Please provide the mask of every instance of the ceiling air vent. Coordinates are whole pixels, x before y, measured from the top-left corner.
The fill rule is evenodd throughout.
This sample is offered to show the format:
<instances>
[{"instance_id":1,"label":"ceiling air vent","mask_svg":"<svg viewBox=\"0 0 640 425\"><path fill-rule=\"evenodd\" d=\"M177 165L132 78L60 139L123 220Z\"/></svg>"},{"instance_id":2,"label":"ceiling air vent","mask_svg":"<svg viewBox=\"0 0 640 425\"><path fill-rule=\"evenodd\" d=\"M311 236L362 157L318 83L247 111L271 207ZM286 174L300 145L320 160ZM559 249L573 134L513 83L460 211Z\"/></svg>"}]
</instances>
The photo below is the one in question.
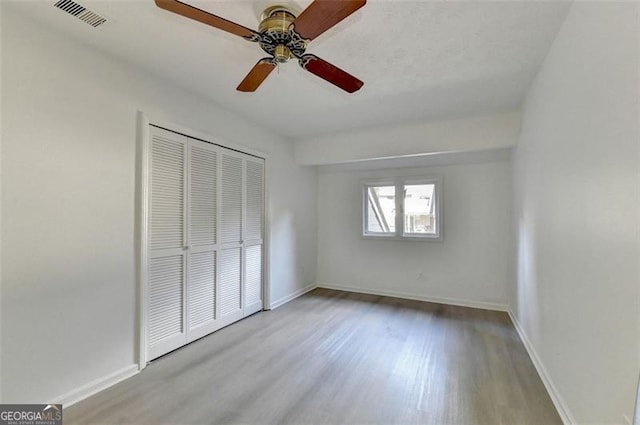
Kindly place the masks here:
<instances>
[{"instance_id":1,"label":"ceiling air vent","mask_svg":"<svg viewBox=\"0 0 640 425\"><path fill-rule=\"evenodd\" d=\"M86 23L94 27L97 27L106 22L106 18L103 17L89 10L83 6L71 0L58 0L54 6L76 17Z\"/></svg>"}]
</instances>

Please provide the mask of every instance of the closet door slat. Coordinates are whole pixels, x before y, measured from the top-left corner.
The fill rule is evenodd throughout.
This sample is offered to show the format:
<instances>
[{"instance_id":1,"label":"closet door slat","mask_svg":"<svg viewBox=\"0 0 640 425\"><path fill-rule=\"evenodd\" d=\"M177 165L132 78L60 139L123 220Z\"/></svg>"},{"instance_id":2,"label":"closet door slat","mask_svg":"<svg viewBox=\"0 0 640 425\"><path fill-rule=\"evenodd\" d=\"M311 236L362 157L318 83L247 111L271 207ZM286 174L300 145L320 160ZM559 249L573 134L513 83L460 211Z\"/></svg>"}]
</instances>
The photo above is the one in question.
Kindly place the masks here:
<instances>
[{"instance_id":1,"label":"closet door slat","mask_svg":"<svg viewBox=\"0 0 640 425\"><path fill-rule=\"evenodd\" d=\"M225 153L222 154L221 195L221 201L222 205L221 212L221 233L220 238L222 243L239 243L242 239L241 233L242 207L242 159L238 157Z\"/></svg>"},{"instance_id":2,"label":"closet door slat","mask_svg":"<svg viewBox=\"0 0 640 425\"><path fill-rule=\"evenodd\" d=\"M184 243L184 179L185 173L184 160L185 148L184 143L155 134L152 139L151 150L151 227L151 249L182 248Z\"/></svg>"},{"instance_id":3,"label":"closet door slat","mask_svg":"<svg viewBox=\"0 0 640 425\"><path fill-rule=\"evenodd\" d=\"M149 270L149 344L153 345L167 338L183 332L182 318L183 314L183 255L176 256L155 258L151 260Z\"/></svg>"},{"instance_id":4,"label":"closet door slat","mask_svg":"<svg viewBox=\"0 0 640 425\"><path fill-rule=\"evenodd\" d=\"M191 254L189 265L189 327L193 328L215 320L215 281L216 269L215 252L202 252L195 254Z\"/></svg>"},{"instance_id":5,"label":"closet door slat","mask_svg":"<svg viewBox=\"0 0 640 425\"><path fill-rule=\"evenodd\" d=\"M245 283L246 305L253 305L256 303L261 303L262 297L262 245L254 245L245 248Z\"/></svg>"},{"instance_id":6,"label":"closet door slat","mask_svg":"<svg viewBox=\"0 0 640 425\"><path fill-rule=\"evenodd\" d=\"M217 219L216 215L217 201L217 152L211 149L207 149L192 145L190 153L190 244L195 246L202 245L212 245L216 244L216 224Z\"/></svg>"},{"instance_id":7,"label":"closet door slat","mask_svg":"<svg viewBox=\"0 0 640 425\"><path fill-rule=\"evenodd\" d=\"M247 160L246 165L246 213L245 230L246 234L244 240L263 239L264 203L264 165L262 161Z\"/></svg>"},{"instance_id":8,"label":"closet door slat","mask_svg":"<svg viewBox=\"0 0 640 425\"><path fill-rule=\"evenodd\" d=\"M220 251L220 265L221 269L220 286L220 307L221 317L228 316L241 311L241 248L233 248Z\"/></svg>"}]
</instances>

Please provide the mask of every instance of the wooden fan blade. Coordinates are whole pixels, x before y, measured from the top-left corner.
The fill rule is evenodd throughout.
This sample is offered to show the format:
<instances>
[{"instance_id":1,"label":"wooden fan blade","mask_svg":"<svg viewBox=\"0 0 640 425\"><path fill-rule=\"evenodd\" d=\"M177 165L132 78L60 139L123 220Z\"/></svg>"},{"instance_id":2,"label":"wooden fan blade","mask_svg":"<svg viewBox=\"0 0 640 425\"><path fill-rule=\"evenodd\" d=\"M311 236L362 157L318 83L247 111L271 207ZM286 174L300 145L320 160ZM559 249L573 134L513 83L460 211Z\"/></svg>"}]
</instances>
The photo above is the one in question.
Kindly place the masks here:
<instances>
[{"instance_id":1,"label":"wooden fan blade","mask_svg":"<svg viewBox=\"0 0 640 425\"><path fill-rule=\"evenodd\" d=\"M347 17L366 4L366 0L315 0L297 17L293 24L294 31L304 39L308 40L312 40Z\"/></svg>"},{"instance_id":2,"label":"wooden fan blade","mask_svg":"<svg viewBox=\"0 0 640 425\"><path fill-rule=\"evenodd\" d=\"M301 67L321 78L350 93L353 93L361 88L364 84L362 81L333 65L314 55L306 54L301 57L299 62Z\"/></svg>"},{"instance_id":3,"label":"wooden fan blade","mask_svg":"<svg viewBox=\"0 0 640 425\"><path fill-rule=\"evenodd\" d=\"M276 67L275 61L271 58L264 58L259 61L255 65L239 85L236 90L243 92L254 92Z\"/></svg>"},{"instance_id":4,"label":"wooden fan blade","mask_svg":"<svg viewBox=\"0 0 640 425\"><path fill-rule=\"evenodd\" d=\"M259 35L257 32L228 20L176 0L155 0L156 5L161 8L177 14L217 28L252 41L259 41Z\"/></svg>"}]
</instances>

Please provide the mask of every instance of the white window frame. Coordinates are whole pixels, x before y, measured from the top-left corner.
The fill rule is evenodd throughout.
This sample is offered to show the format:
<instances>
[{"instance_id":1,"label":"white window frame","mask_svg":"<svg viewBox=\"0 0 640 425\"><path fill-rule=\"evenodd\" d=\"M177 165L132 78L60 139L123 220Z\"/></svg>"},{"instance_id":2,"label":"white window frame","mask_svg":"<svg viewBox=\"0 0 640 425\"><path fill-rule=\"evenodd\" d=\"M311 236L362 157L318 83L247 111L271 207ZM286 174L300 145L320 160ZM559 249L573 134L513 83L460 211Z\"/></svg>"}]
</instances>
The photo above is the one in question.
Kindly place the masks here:
<instances>
[{"instance_id":1,"label":"white window frame","mask_svg":"<svg viewBox=\"0 0 640 425\"><path fill-rule=\"evenodd\" d=\"M362 207L361 212L362 224L361 235L364 239L387 240L432 241L443 241L443 201L442 192L443 180L442 176L423 176L421 177L399 177L376 180L369 180L363 181L361 185L362 201ZM418 185L420 184L435 184L434 196L436 219L436 228L434 234L426 234L404 233L404 189L405 185ZM368 188L376 186L395 186L395 203L396 207L395 226L395 233L368 232Z\"/></svg>"}]
</instances>

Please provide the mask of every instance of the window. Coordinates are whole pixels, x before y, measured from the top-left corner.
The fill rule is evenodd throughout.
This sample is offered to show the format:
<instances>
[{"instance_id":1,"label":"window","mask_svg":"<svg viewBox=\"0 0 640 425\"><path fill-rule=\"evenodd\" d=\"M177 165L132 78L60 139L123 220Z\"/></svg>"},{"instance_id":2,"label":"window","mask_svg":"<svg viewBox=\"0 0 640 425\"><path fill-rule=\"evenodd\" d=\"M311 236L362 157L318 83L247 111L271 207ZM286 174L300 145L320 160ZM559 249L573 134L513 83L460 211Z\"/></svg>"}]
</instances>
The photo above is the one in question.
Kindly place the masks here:
<instances>
[{"instance_id":1,"label":"window","mask_svg":"<svg viewBox=\"0 0 640 425\"><path fill-rule=\"evenodd\" d=\"M395 234L396 222L396 211L395 186L391 185L371 186L367 187L367 224L366 233L373 234Z\"/></svg>"},{"instance_id":2,"label":"window","mask_svg":"<svg viewBox=\"0 0 640 425\"><path fill-rule=\"evenodd\" d=\"M363 183L363 236L375 238L404 239L424 239L441 240L440 191L442 178L437 178L399 178L387 181L367 182Z\"/></svg>"}]
</instances>

